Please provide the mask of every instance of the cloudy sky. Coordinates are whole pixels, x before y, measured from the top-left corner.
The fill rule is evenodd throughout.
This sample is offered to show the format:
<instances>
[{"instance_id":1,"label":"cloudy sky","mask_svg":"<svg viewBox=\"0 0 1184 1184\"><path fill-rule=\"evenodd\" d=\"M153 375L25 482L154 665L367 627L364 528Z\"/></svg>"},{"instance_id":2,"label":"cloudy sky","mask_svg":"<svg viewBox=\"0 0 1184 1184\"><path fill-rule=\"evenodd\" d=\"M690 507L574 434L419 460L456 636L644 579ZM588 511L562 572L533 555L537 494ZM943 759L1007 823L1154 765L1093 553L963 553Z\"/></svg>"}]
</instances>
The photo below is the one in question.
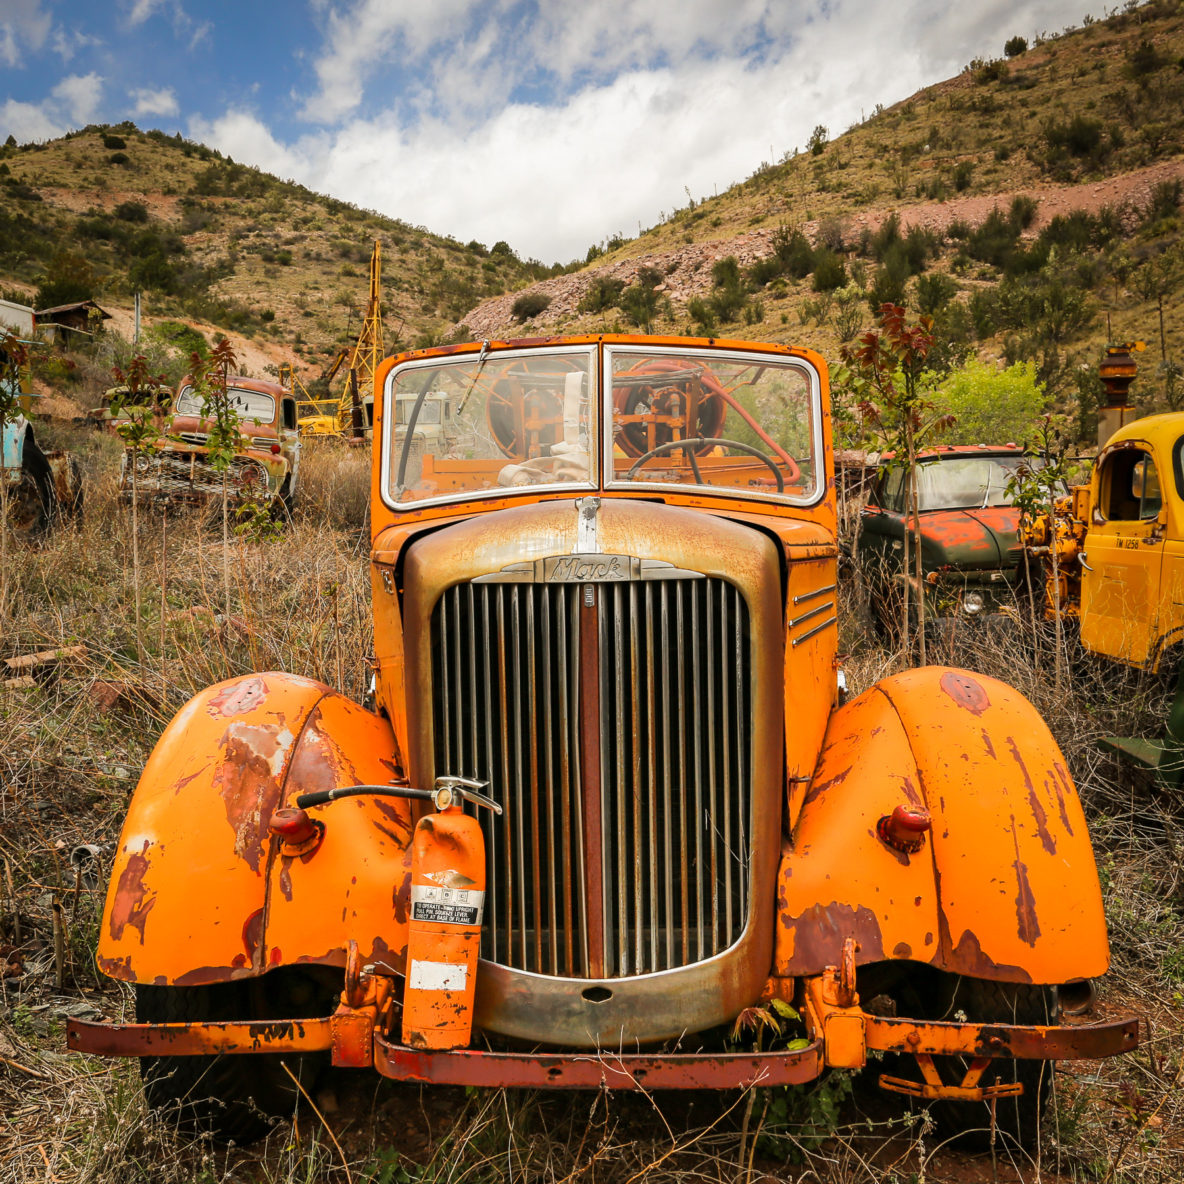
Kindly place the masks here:
<instances>
[{"instance_id":1,"label":"cloudy sky","mask_svg":"<svg viewBox=\"0 0 1184 1184\"><path fill-rule=\"evenodd\" d=\"M568 261L615 232L632 234L677 207L726 187L804 143L817 123L837 135L881 103L886 106L958 71L975 57L1000 57L1006 38L1056 32L1081 20L1083 0L979 0L971 5L915 0L516 0L116 0L85 6L63 0L0 0L0 140L41 141L88 124L133 120L140 128L176 132L311 188L463 240L508 241L523 257Z\"/></svg>"}]
</instances>

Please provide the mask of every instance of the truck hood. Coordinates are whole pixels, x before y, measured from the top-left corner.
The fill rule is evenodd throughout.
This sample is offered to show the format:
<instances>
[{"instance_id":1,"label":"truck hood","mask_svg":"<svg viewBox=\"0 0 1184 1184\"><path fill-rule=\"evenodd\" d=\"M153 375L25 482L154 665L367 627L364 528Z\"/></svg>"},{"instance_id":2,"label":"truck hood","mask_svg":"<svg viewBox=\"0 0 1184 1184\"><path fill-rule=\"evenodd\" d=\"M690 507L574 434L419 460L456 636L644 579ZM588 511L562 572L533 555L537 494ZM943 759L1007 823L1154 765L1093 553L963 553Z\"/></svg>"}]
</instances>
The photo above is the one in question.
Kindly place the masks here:
<instances>
[{"instance_id":1,"label":"truck hood","mask_svg":"<svg viewBox=\"0 0 1184 1184\"><path fill-rule=\"evenodd\" d=\"M1017 533L1020 510L1011 506L977 509L956 509L926 512L921 514L921 530L926 567L954 566L965 569L1014 567L1018 560Z\"/></svg>"}]
</instances>

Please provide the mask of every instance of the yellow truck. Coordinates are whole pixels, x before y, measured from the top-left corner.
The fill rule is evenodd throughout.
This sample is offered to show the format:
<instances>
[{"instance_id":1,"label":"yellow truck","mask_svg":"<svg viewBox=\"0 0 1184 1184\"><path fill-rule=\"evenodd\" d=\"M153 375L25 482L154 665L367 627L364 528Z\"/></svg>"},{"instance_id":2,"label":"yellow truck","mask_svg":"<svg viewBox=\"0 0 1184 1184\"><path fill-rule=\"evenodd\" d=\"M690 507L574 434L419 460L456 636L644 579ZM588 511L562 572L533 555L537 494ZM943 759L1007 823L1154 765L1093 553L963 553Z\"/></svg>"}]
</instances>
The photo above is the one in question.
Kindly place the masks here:
<instances>
[{"instance_id":1,"label":"yellow truck","mask_svg":"<svg viewBox=\"0 0 1184 1184\"><path fill-rule=\"evenodd\" d=\"M1076 486L1053 513L1025 526L1025 541L1031 553L1047 559L1046 570L1052 575L1051 555L1056 553L1056 578L1046 580L1045 614L1078 618L1081 645L1089 652L1147 672L1184 672L1184 411L1126 421L1125 395L1135 371L1126 346L1111 347L1101 372L1112 397L1103 412L1103 425L1119 423L1099 452L1088 485ZM1105 744L1154 771L1159 783L1177 787L1184 779L1184 679L1178 678L1164 737L1156 742L1138 738L1109 738Z\"/></svg>"}]
</instances>

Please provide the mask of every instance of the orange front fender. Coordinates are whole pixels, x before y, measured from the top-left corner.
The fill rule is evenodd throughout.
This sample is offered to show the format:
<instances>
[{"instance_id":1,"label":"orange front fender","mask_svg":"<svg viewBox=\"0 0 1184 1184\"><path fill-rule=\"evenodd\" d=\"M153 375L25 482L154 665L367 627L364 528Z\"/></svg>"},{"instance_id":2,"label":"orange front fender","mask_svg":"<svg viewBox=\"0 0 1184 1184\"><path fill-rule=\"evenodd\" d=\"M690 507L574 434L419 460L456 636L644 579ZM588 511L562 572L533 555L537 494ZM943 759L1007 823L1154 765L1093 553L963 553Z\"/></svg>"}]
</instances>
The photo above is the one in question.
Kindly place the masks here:
<instances>
[{"instance_id":1,"label":"orange front fender","mask_svg":"<svg viewBox=\"0 0 1184 1184\"><path fill-rule=\"evenodd\" d=\"M274 966L299 962L344 964L347 939L354 936L367 960L389 961L405 946L404 856L411 829L410 811L404 802L357 798L326 811L324 839L311 854L284 856L268 826L274 812L303 791L340 785L389 782L396 766L395 743L388 723L317 682L283 673L264 673L232 680L207 689L188 703L166 729L148 761L130 803L112 873L98 944L99 967L116 979L160 985L186 985L256 975Z\"/></svg>"},{"instance_id":2,"label":"orange front fender","mask_svg":"<svg viewBox=\"0 0 1184 1184\"><path fill-rule=\"evenodd\" d=\"M811 786L780 868L774 973L811 976L840 961L843 942L850 935L858 944L858 963L908 958L977 978L1052 984L1103 974L1110 961L1100 889L1083 813L1059 748L1031 704L1013 689L987 676L930 666L886 679L834 713ZM900 804L928 809L933 825L920 852L911 855L892 849L876 835L877 822Z\"/></svg>"}]
</instances>

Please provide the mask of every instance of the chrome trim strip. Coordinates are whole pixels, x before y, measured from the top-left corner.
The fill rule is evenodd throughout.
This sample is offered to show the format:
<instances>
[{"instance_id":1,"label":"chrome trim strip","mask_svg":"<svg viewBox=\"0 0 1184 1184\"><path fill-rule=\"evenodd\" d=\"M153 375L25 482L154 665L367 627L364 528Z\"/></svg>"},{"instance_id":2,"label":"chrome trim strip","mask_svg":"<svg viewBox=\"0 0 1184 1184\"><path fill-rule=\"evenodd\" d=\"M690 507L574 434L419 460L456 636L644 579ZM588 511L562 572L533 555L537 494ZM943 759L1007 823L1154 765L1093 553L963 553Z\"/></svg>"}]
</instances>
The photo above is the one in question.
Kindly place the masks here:
<instances>
[{"instance_id":1,"label":"chrome trim strip","mask_svg":"<svg viewBox=\"0 0 1184 1184\"><path fill-rule=\"evenodd\" d=\"M811 609L795 618L790 619L787 623L787 628L793 628L800 624L829 610L833 610L835 605L832 600Z\"/></svg>"},{"instance_id":2,"label":"chrome trim strip","mask_svg":"<svg viewBox=\"0 0 1184 1184\"><path fill-rule=\"evenodd\" d=\"M793 597L792 602L795 606L806 601L817 598L822 595L836 591L838 585L833 583Z\"/></svg>"},{"instance_id":3,"label":"chrome trim strip","mask_svg":"<svg viewBox=\"0 0 1184 1184\"><path fill-rule=\"evenodd\" d=\"M791 639L791 645L795 648L830 626L835 625L837 617L832 616L827 620L798 637Z\"/></svg>"}]
</instances>

